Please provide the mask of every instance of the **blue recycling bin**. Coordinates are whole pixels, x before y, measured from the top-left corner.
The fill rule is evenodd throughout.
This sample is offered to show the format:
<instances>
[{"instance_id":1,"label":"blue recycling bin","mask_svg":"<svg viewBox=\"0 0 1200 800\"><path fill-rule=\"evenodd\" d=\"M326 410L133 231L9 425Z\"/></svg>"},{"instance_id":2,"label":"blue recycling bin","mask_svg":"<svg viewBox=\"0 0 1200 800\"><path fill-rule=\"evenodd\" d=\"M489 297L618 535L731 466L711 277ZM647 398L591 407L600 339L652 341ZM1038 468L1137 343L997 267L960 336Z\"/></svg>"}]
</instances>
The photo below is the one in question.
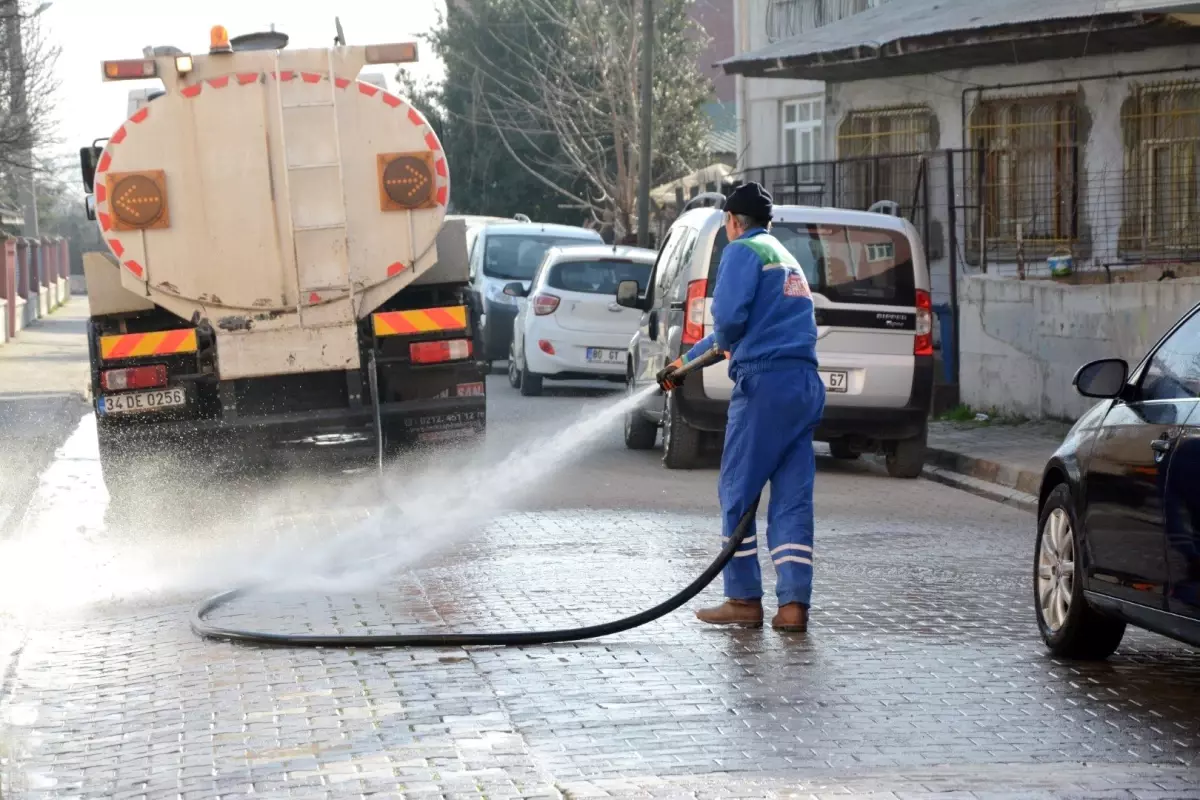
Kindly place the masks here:
<instances>
[{"instance_id":1,"label":"blue recycling bin","mask_svg":"<svg viewBox=\"0 0 1200 800\"><path fill-rule=\"evenodd\" d=\"M943 360L944 379L947 384L953 383L954 369L954 362L956 355L953 340L954 321L953 310L949 303L933 305L933 310L938 319L940 330L942 360Z\"/></svg>"}]
</instances>

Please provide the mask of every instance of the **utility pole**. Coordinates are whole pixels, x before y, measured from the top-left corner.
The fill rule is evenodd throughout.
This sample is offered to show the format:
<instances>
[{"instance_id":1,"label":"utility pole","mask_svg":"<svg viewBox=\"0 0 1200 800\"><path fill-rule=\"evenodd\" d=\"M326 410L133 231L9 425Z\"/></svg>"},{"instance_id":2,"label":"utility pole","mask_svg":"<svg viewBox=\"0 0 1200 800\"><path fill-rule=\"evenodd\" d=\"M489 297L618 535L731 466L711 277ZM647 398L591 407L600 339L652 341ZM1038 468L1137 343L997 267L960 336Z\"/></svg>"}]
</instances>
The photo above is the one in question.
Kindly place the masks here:
<instances>
[{"instance_id":1,"label":"utility pole","mask_svg":"<svg viewBox=\"0 0 1200 800\"><path fill-rule=\"evenodd\" d=\"M641 150L638 207L638 246L650 247L650 189L652 152L652 112L653 46L654 42L653 19L653 0L643 0L643 31L641 121Z\"/></svg>"}]
</instances>

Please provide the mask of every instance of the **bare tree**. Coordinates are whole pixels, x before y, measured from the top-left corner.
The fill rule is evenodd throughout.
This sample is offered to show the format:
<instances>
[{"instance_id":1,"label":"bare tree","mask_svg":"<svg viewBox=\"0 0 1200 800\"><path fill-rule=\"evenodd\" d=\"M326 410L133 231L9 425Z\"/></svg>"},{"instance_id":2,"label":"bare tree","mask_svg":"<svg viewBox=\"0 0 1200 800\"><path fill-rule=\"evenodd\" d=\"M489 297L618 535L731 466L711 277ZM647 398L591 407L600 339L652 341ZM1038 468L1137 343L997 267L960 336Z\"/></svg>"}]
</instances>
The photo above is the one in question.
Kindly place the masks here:
<instances>
[{"instance_id":1,"label":"bare tree","mask_svg":"<svg viewBox=\"0 0 1200 800\"><path fill-rule=\"evenodd\" d=\"M4 47L0 49L0 172L9 175L18 170L39 170L39 164L34 154L54 141L54 120L55 98L58 88L55 69L60 49L46 40L39 17L46 4L34 6L21 0L0 0L0 18L4 31Z\"/></svg>"},{"instance_id":2,"label":"bare tree","mask_svg":"<svg viewBox=\"0 0 1200 800\"><path fill-rule=\"evenodd\" d=\"M636 192L641 159L639 132L641 115L640 87L641 0L512 0L516 22L498 26L481 25L478 30L494 41L473 43L469 50L453 55L469 65L472 100L469 124L491 129L511 159L548 188L598 222L612 225L618 239L636 229ZM706 150L707 120L701 109L712 89L697 66L700 39L686 12L691 0L658 0L656 15L656 64L654 84L653 164L657 179L671 179L694 168Z\"/></svg>"}]
</instances>

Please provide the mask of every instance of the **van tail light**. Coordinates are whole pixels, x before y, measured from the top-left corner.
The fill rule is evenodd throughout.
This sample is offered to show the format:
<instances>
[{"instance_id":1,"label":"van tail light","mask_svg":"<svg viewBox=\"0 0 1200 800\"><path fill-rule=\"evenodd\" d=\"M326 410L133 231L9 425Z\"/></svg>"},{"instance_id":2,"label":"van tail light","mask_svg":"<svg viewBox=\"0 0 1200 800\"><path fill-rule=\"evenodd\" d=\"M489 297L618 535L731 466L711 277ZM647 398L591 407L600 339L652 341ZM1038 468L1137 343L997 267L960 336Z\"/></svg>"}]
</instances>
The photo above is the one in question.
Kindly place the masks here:
<instances>
[{"instance_id":1,"label":"van tail light","mask_svg":"<svg viewBox=\"0 0 1200 800\"><path fill-rule=\"evenodd\" d=\"M922 290L916 290L916 306L917 310L916 327L914 342L914 355L923 356L933 356L933 338L932 333L933 325L931 296L929 292Z\"/></svg>"},{"instance_id":2,"label":"van tail light","mask_svg":"<svg viewBox=\"0 0 1200 800\"><path fill-rule=\"evenodd\" d=\"M107 391L119 391L160 387L167 385L167 371L165 365L153 365L122 369L110 370L101 372L100 379L101 387Z\"/></svg>"},{"instance_id":3,"label":"van tail light","mask_svg":"<svg viewBox=\"0 0 1200 800\"><path fill-rule=\"evenodd\" d=\"M704 336L704 318L707 284L707 280L697 280L688 283L685 307L684 327L681 339L682 344L692 345L700 341Z\"/></svg>"},{"instance_id":4,"label":"van tail light","mask_svg":"<svg viewBox=\"0 0 1200 800\"><path fill-rule=\"evenodd\" d=\"M536 316L543 316L551 314L557 309L560 303L560 298L556 296L548 294L538 294L532 299L533 309Z\"/></svg>"},{"instance_id":5,"label":"van tail light","mask_svg":"<svg viewBox=\"0 0 1200 800\"><path fill-rule=\"evenodd\" d=\"M410 343L410 360L416 364L430 364L467 359L472 355L471 341L464 339L456 339L428 342Z\"/></svg>"}]
</instances>

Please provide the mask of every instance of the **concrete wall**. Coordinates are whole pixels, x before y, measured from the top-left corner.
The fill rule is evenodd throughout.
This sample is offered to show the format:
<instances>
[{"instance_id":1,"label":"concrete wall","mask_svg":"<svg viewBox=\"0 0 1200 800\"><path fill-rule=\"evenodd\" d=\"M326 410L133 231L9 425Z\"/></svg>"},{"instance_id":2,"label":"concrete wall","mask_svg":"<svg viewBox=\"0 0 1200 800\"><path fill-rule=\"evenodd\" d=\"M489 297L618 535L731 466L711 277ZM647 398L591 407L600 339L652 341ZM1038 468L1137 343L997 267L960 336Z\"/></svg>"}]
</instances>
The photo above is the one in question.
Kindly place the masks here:
<instances>
[{"instance_id":1,"label":"concrete wall","mask_svg":"<svg viewBox=\"0 0 1200 800\"><path fill-rule=\"evenodd\" d=\"M1075 286L1044 280L1019 281L999 276L972 276L960 283L961 347L960 392L963 403L978 408L993 408L1034 418L1047 417L1074 419L1094 403L1077 394L1070 383L1079 366L1097 358L1120 357L1135 365L1158 340L1186 312L1200 302L1200 279Z\"/></svg>"}]
</instances>

